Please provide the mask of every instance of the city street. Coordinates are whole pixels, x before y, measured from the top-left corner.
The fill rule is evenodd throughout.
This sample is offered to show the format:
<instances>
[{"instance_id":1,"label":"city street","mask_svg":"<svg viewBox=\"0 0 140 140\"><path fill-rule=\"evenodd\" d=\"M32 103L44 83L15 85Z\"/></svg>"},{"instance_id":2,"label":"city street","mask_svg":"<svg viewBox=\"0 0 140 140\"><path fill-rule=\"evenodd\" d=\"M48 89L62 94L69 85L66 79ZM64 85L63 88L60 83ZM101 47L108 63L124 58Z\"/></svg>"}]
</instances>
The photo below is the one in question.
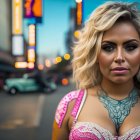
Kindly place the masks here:
<instances>
[{"instance_id":1,"label":"city street","mask_svg":"<svg viewBox=\"0 0 140 140\"><path fill-rule=\"evenodd\" d=\"M14 96L9 95L3 92L0 92L0 140L51 140L52 126L54 116L57 105L61 98L68 92L76 88L73 86L75 85L71 84L68 86L63 86L58 87L57 91L56 91L52 93L26 93L18 94Z\"/></svg>"}]
</instances>

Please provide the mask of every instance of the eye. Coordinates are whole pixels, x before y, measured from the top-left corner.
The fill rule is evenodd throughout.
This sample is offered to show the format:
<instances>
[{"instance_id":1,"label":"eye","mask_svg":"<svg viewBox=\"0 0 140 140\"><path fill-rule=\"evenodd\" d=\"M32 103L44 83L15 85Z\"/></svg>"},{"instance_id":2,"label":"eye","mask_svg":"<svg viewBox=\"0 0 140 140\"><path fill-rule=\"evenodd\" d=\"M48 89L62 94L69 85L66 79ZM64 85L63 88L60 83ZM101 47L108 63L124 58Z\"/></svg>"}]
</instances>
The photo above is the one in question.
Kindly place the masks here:
<instances>
[{"instance_id":1,"label":"eye","mask_svg":"<svg viewBox=\"0 0 140 140\"><path fill-rule=\"evenodd\" d=\"M107 52L112 52L115 48L116 47L112 44L103 44L102 46L102 50L106 51Z\"/></svg>"},{"instance_id":2,"label":"eye","mask_svg":"<svg viewBox=\"0 0 140 140\"><path fill-rule=\"evenodd\" d=\"M127 51L131 51L135 50L138 46L138 44L130 43L132 44L127 44L125 47L126 52Z\"/></svg>"}]
</instances>

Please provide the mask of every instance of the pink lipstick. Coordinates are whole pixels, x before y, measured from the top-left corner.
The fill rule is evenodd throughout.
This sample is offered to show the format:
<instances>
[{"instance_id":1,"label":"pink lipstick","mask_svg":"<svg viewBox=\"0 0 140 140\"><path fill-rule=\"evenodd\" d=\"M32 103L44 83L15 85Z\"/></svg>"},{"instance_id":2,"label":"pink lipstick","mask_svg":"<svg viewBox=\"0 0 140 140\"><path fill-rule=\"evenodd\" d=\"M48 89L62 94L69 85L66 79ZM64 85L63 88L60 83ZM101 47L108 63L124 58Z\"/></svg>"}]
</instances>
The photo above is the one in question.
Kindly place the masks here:
<instances>
[{"instance_id":1,"label":"pink lipstick","mask_svg":"<svg viewBox=\"0 0 140 140\"><path fill-rule=\"evenodd\" d=\"M114 74L117 74L122 75L127 73L129 69L128 69L124 67L116 67L112 69L111 68L111 72Z\"/></svg>"}]
</instances>

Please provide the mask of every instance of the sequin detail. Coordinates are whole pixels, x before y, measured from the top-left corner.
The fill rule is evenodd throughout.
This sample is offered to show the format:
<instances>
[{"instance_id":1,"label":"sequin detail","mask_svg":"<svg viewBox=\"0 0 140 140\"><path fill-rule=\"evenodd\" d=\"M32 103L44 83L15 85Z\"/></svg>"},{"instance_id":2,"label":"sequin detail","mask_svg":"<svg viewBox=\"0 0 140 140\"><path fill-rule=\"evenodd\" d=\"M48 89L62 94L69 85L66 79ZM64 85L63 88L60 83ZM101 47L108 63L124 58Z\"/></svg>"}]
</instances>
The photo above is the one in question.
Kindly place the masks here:
<instances>
[{"instance_id":1,"label":"sequin detail","mask_svg":"<svg viewBox=\"0 0 140 140\"><path fill-rule=\"evenodd\" d=\"M84 90L80 90L79 94L77 98L73 109L71 115L75 118L79 109L84 93Z\"/></svg>"},{"instance_id":2,"label":"sequin detail","mask_svg":"<svg viewBox=\"0 0 140 140\"><path fill-rule=\"evenodd\" d=\"M69 102L78 97L79 93L79 89L78 91L73 91L65 95L61 100L58 106L56 111L55 116L56 123L57 123L60 128L61 126L61 125L65 116Z\"/></svg>"},{"instance_id":3,"label":"sequin detail","mask_svg":"<svg viewBox=\"0 0 140 140\"><path fill-rule=\"evenodd\" d=\"M77 114L74 120L73 125L70 132L69 139L70 140L140 140L140 126L138 126L134 128L131 129L123 135L121 136L115 136L108 130L95 123L91 122L77 122L77 119L79 114L78 114ZM82 108L82 107L84 104L84 102L86 98L82 98L80 102L80 104L76 105L81 107L76 107L79 109L78 112L79 113ZM84 97L86 97L86 89L84 92Z\"/></svg>"},{"instance_id":4,"label":"sequin detail","mask_svg":"<svg viewBox=\"0 0 140 140\"><path fill-rule=\"evenodd\" d=\"M91 122L77 122L71 131L69 136L69 140L140 140L140 126L136 127L132 129L131 129L122 136L113 136L113 134L108 130L102 127L95 123Z\"/></svg>"}]
</instances>

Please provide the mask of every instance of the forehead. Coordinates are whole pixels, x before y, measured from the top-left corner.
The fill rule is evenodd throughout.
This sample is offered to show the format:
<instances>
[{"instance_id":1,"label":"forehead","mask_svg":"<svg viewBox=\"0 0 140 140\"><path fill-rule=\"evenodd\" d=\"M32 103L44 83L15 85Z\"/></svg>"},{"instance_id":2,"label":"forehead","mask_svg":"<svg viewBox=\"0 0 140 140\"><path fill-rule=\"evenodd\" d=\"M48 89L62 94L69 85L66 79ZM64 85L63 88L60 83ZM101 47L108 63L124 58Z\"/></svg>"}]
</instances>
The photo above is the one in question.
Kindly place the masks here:
<instances>
[{"instance_id":1,"label":"forehead","mask_svg":"<svg viewBox=\"0 0 140 140\"><path fill-rule=\"evenodd\" d=\"M130 39L135 39L139 40L139 36L138 32L135 27L131 22L119 22L117 23L108 30L104 32L103 39L102 39L103 41L107 39L108 41L108 39L112 39L112 40L116 38L121 39L127 39L125 40Z\"/></svg>"}]
</instances>

